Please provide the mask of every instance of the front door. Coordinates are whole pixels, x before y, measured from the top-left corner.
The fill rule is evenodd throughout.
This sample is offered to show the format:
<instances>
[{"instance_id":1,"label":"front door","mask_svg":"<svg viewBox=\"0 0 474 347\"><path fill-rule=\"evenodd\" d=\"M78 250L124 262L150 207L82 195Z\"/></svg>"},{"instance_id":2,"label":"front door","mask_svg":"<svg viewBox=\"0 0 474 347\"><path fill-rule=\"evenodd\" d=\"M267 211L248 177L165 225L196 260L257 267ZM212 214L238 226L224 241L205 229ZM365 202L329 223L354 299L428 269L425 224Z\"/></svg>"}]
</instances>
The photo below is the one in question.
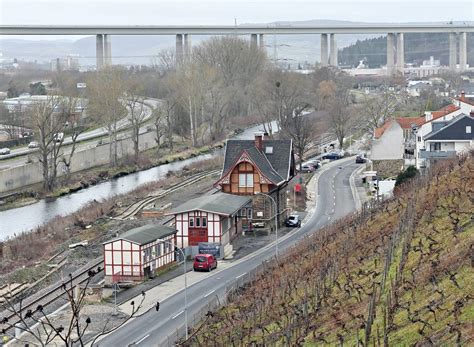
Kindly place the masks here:
<instances>
[{"instance_id":1,"label":"front door","mask_svg":"<svg viewBox=\"0 0 474 347\"><path fill-rule=\"evenodd\" d=\"M197 246L199 242L208 242L208 235L207 228L190 228L189 231L189 245L192 246Z\"/></svg>"}]
</instances>

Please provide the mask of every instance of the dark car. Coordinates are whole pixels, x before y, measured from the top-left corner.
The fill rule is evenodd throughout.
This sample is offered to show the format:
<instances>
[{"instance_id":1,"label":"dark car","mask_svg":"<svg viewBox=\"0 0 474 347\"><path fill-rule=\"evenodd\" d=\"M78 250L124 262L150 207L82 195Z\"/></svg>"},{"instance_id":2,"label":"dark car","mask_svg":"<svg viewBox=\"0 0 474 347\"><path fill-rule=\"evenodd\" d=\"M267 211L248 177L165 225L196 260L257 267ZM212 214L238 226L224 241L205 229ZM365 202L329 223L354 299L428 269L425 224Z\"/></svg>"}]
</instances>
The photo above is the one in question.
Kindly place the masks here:
<instances>
[{"instance_id":1,"label":"dark car","mask_svg":"<svg viewBox=\"0 0 474 347\"><path fill-rule=\"evenodd\" d=\"M193 267L194 271L201 271L199 270L209 271L209 272L213 269L217 268L217 260L213 255L209 254L199 254L195 256L194 261Z\"/></svg>"},{"instance_id":2,"label":"dark car","mask_svg":"<svg viewBox=\"0 0 474 347\"><path fill-rule=\"evenodd\" d=\"M357 155L356 158L356 162L357 164L362 163L366 163L366 159L361 155Z\"/></svg>"},{"instance_id":3,"label":"dark car","mask_svg":"<svg viewBox=\"0 0 474 347\"><path fill-rule=\"evenodd\" d=\"M322 158L323 159L335 160L340 159L341 155L340 157L339 153L333 152L325 154L324 154Z\"/></svg>"},{"instance_id":4,"label":"dark car","mask_svg":"<svg viewBox=\"0 0 474 347\"><path fill-rule=\"evenodd\" d=\"M301 221L299 215L293 214L295 215L290 215L285 221L285 225L288 227L300 227L301 225Z\"/></svg>"}]
</instances>

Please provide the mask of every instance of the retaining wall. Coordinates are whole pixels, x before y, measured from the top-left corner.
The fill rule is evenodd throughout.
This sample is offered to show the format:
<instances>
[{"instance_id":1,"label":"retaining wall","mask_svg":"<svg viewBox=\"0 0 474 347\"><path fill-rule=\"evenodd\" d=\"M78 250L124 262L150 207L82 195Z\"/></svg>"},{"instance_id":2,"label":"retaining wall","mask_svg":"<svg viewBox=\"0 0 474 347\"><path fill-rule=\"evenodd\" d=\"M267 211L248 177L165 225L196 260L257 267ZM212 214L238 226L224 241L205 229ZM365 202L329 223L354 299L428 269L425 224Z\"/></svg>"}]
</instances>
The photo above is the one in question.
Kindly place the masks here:
<instances>
[{"instance_id":1,"label":"retaining wall","mask_svg":"<svg viewBox=\"0 0 474 347\"><path fill-rule=\"evenodd\" d=\"M42 182L42 168L41 163L37 162L37 158L33 157L35 162L16 167L8 168L0 171L0 193L20 188L29 185ZM107 143L91 148L82 150L74 154L71 165L71 171L76 172L102 165L109 164L109 144ZM144 134L140 135L139 147L141 151L156 147L155 132L149 132ZM126 139L119 140L117 146L118 154L119 158L133 154L133 143L130 137ZM58 168L58 172L60 176L64 174L63 167L61 163Z\"/></svg>"}]
</instances>

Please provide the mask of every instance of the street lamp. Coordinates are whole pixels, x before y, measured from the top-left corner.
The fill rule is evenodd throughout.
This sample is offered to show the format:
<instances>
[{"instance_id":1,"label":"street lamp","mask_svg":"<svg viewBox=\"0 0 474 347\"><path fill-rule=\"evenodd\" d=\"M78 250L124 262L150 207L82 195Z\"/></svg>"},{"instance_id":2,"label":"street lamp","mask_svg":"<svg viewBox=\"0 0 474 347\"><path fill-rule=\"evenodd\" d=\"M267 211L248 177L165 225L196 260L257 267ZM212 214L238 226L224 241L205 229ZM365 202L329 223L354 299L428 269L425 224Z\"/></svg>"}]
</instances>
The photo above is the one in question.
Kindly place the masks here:
<instances>
[{"instance_id":1,"label":"street lamp","mask_svg":"<svg viewBox=\"0 0 474 347\"><path fill-rule=\"evenodd\" d=\"M168 244L175 248L175 252L180 251L183 257L184 274L185 288L184 292L185 298L184 308L185 330L185 335L186 341L188 338L188 326L187 305L187 279L186 262L186 258L185 254L182 249L181 249L177 247L172 243L168 241L164 240L161 240L158 242Z\"/></svg>"},{"instance_id":2,"label":"street lamp","mask_svg":"<svg viewBox=\"0 0 474 347\"><path fill-rule=\"evenodd\" d=\"M267 196L266 197L270 198L274 205L275 209L275 216L274 214L275 222L275 248L276 258L278 258L278 219L277 221L278 212L277 205L275 199L270 195L265 193L259 192L254 193L257 195Z\"/></svg>"}]
</instances>

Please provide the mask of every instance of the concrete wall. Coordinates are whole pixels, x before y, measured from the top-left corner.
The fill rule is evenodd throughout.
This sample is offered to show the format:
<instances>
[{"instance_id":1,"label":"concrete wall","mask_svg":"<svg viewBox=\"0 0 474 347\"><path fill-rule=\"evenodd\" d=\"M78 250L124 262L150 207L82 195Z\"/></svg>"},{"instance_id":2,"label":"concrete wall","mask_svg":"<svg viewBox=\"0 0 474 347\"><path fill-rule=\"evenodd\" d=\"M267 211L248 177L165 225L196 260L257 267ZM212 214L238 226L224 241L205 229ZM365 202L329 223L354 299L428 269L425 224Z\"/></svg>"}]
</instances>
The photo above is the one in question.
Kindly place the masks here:
<instances>
[{"instance_id":1,"label":"concrete wall","mask_svg":"<svg viewBox=\"0 0 474 347\"><path fill-rule=\"evenodd\" d=\"M397 121L392 121L390 126L383 134L379 139L373 139L370 157L371 160L397 160L403 158L404 150L404 143L403 130L400 126Z\"/></svg>"},{"instance_id":2,"label":"concrete wall","mask_svg":"<svg viewBox=\"0 0 474 347\"><path fill-rule=\"evenodd\" d=\"M0 170L0 193L20 188L29 185L42 182L42 168L40 163L36 162L21 166ZM109 164L109 144L104 144L99 146L81 151L75 153L71 165L71 172L77 172L97 166ZM141 151L151 148L156 147L155 136L155 132L149 132L144 134L140 135L140 141L139 146ZM133 142L129 137L128 139L120 140L117 145L119 158L133 154ZM59 175L63 174L63 168L61 163L58 168ZM38 160L35 157L34 161Z\"/></svg>"}]
</instances>

